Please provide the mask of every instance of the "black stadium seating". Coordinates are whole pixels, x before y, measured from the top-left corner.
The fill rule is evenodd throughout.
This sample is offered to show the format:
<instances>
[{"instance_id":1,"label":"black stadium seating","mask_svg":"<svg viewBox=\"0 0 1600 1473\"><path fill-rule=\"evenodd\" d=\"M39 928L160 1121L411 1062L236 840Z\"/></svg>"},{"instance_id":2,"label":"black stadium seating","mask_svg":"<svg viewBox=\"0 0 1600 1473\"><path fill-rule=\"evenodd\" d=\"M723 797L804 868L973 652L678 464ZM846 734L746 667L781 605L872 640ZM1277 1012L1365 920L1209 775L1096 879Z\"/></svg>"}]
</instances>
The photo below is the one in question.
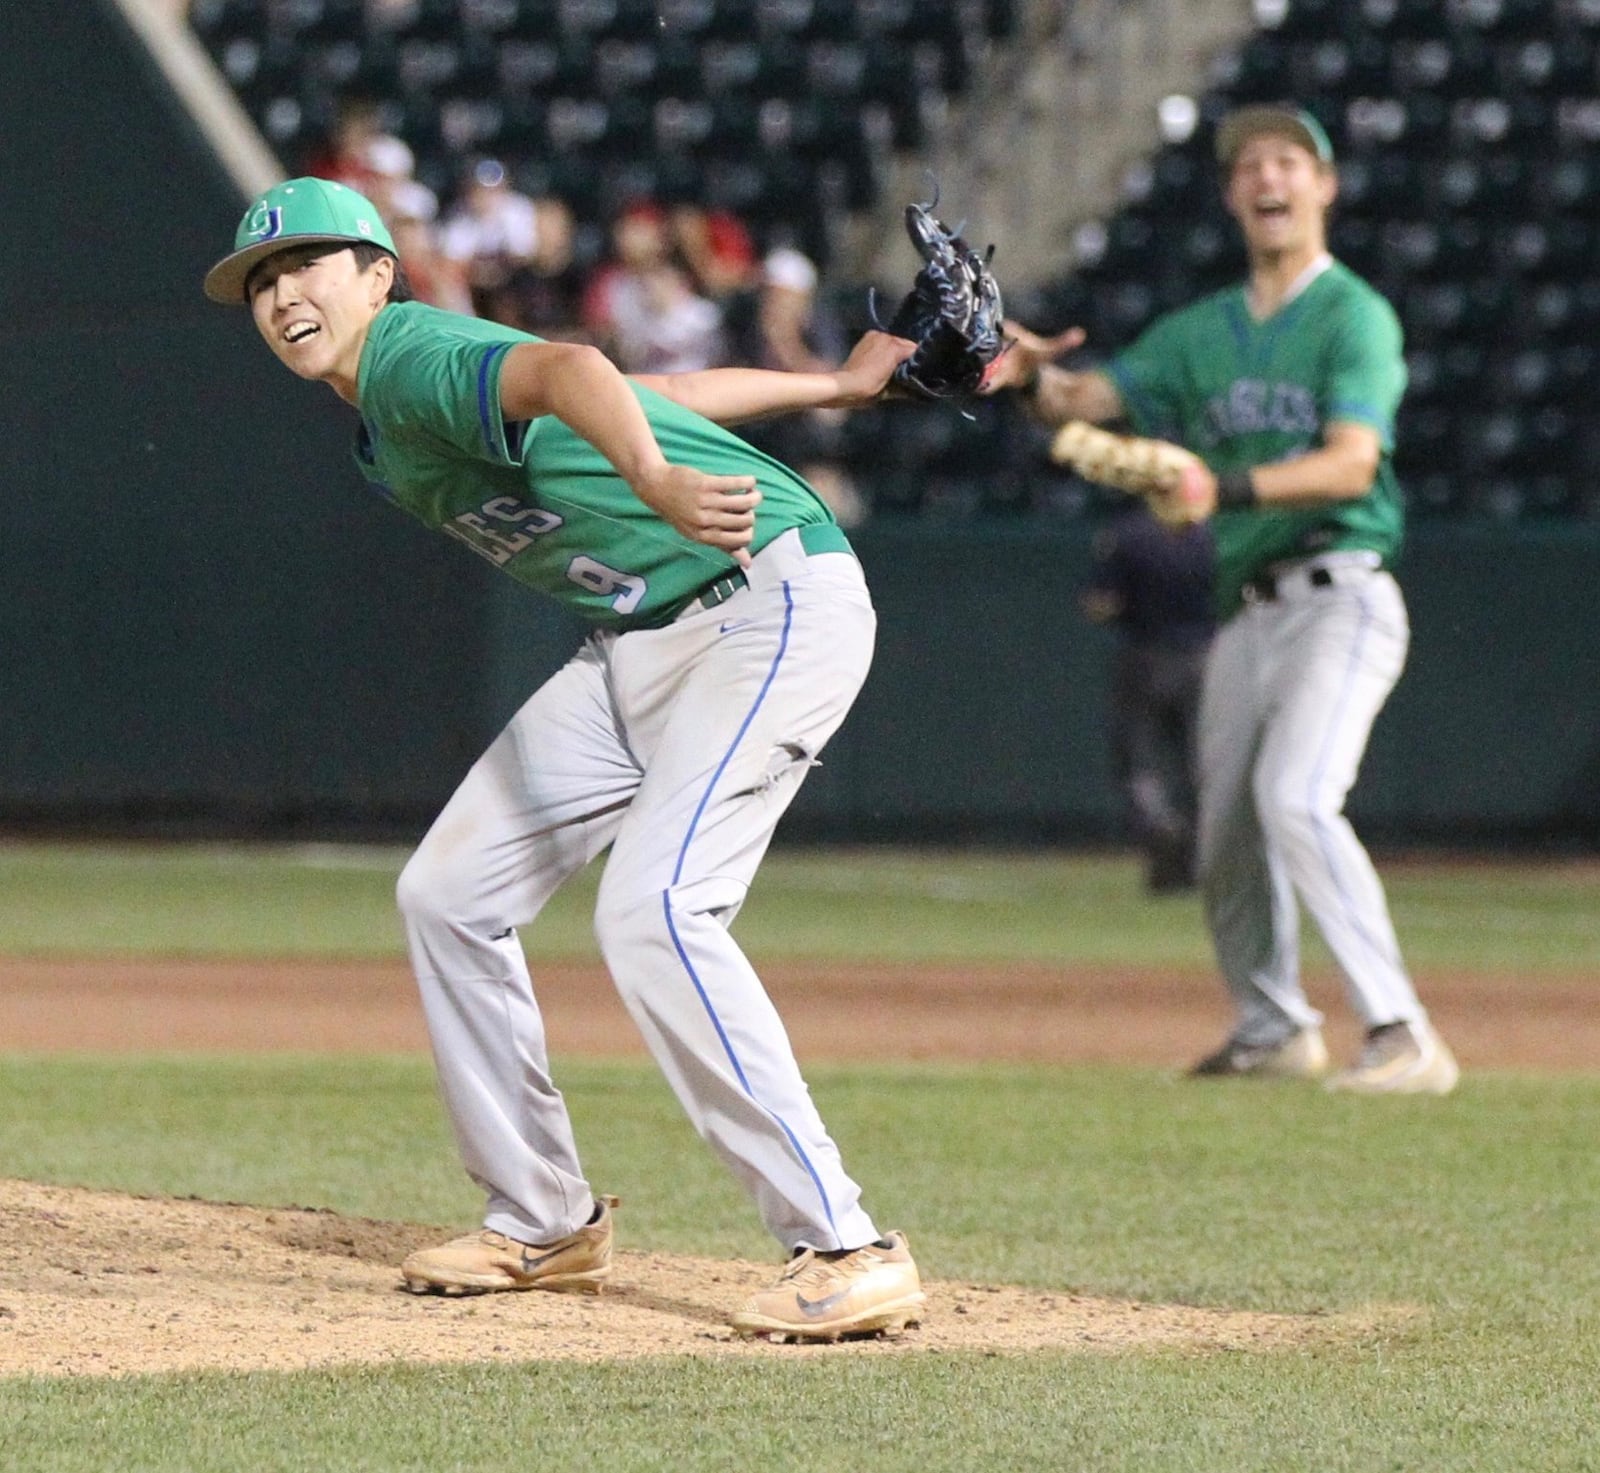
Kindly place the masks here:
<instances>
[{"instance_id":1,"label":"black stadium seating","mask_svg":"<svg viewBox=\"0 0 1600 1473\"><path fill-rule=\"evenodd\" d=\"M512 166L571 186L579 214L602 215L613 201L601 181L620 172L763 213L781 209L814 253L825 256L830 237L822 211L830 202L861 210L877 199L876 143L914 149L925 137L923 110L931 97L956 95L968 84L974 49L1015 25L1011 0L926 4L919 0L393 0L192 0L190 22L275 148L292 167L325 140L343 96L378 98L417 157L417 177L443 193L460 177L462 152L493 150ZM653 152L673 158L673 168L652 169Z\"/></svg>"},{"instance_id":2,"label":"black stadium seating","mask_svg":"<svg viewBox=\"0 0 1600 1473\"><path fill-rule=\"evenodd\" d=\"M1405 327L1413 382L1401 415L1398 464L1418 515L1519 517L1600 515L1589 467L1600 440L1595 404L1600 340L1600 0L1257 0L1263 26L1219 66L1192 136L1156 152L1137 195L1106 226L1105 250L1064 280L1011 286L1013 311L1047 329L1078 321L1102 353L1128 343L1158 312L1238 277L1243 256L1217 196L1210 151L1215 120L1240 102L1297 99L1327 126L1340 160L1341 196L1330 225L1333 250L1393 301ZM591 225L640 192L729 204L760 230L781 224L827 266L834 214L876 204L885 149L916 149L925 139L929 105L964 93L986 42L1015 33L1013 0L260 0L192 0L192 26L287 164L296 165L326 136L344 96L382 98L424 181L448 193L468 152L496 152L525 186L559 193ZM964 419L949 405L857 416L847 441L880 510L958 515L1095 509L1095 495L1047 466L1041 434L1010 406L985 403ZM840 286L849 325L865 325L865 291Z\"/></svg>"}]
</instances>

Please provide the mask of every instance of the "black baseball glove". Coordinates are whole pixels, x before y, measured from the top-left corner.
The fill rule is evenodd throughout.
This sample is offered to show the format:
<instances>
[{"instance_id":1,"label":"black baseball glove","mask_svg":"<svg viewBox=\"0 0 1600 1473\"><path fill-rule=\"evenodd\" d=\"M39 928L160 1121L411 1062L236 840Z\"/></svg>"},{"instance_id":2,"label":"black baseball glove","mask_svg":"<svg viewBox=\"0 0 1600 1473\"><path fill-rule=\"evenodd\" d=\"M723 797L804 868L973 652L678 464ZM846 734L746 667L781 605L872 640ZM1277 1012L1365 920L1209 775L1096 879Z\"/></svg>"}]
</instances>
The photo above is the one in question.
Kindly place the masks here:
<instances>
[{"instance_id":1,"label":"black baseball glove","mask_svg":"<svg viewBox=\"0 0 1600 1473\"><path fill-rule=\"evenodd\" d=\"M917 343L916 351L896 368L890 385L912 396L925 399L941 399L975 393L988 367L1004 351L1002 293L989 268L994 246L982 257L931 213L937 204L937 196L927 205L912 204L906 208L905 223L909 236L924 262L907 294L887 325L878 321L874 304L873 321L882 330Z\"/></svg>"}]
</instances>

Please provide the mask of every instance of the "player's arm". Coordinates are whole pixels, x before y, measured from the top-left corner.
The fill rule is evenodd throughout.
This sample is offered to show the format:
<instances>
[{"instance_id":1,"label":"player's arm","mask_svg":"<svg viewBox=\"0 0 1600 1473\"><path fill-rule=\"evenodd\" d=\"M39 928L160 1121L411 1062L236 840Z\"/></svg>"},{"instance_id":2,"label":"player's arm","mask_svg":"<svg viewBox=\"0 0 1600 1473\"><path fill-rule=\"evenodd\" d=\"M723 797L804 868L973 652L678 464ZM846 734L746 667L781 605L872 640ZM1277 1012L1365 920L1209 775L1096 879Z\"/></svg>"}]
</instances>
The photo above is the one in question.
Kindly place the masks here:
<instances>
[{"instance_id":1,"label":"player's arm","mask_svg":"<svg viewBox=\"0 0 1600 1473\"><path fill-rule=\"evenodd\" d=\"M1192 469L1185 493L1198 518L1217 510L1255 507L1288 509L1358 499L1371 489L1380 463L1382 448L1379 433L1369 425L1353 422L1334 422L1325 427L1323 442L1318 448L1290 458L1219 475L1202 465Z\"/></svg>"},{"instance_id":2,"label":"player's arm","mask_svg":"<svg viewBox=\"0 0 1600 1473\"><path fill-rule=\"evenodd\" d=\"M711 476L687 466L669 464L628 381L601 351L584 344L536 342L517 344L507 352L501 371L499 393L502 416L509 423L552 415L599 451L640 499L686 538L727 552L742 564L750 560L746 550L753 535L755 510L761 499L753 475Z\"/></svg>"},{"instance_id":3,"label":"player's arm","mask_svg":"<svg viewBox=\"0 0 1600 1473\"><path fill-rule=\"evenodd\" d=\"M1006 349L989 369L980 393L991 394L1008 387L1021 393L1037 416L1048 425L1060 425L1072 420L1097 422L1121 418L1125 413L1120 392L1107 375L1094 371L1071 371L1057 366L1053 360L1083 343L1085 335L1081 328L1070 328L1052 337L1042 337L1010 319L1005 323Z\"/></svg>"},{"instance_id":4,"label":"player's arm","mask_svg":"<svg viewBox=\"0 0 1600 1473\"><path fill-rule=\"evenodd\" d=\"M873 402L881 395L897 365L915 351L915 343L874 330L861 337L845 363L835 370L817 373L733 367L667 375L637 375L634 381L717 424L734 425L778 414L817 408L852 408Z\"/></svg>"},{"instance_id":5,"label":"player's arm","mask_svg":"<svg viewBox=\"0 0 1600 1473\"><path fill-rule=\"evenodd\" d=\"M1258 502L1268 506L1351 500L1367 494L1375 480L1381 458L1381 442L1377 431L1364 423L1338 422L1327 425L1322 446L1295 457L1253 468L1248 474Z\"/></svg>"}]
</instances>

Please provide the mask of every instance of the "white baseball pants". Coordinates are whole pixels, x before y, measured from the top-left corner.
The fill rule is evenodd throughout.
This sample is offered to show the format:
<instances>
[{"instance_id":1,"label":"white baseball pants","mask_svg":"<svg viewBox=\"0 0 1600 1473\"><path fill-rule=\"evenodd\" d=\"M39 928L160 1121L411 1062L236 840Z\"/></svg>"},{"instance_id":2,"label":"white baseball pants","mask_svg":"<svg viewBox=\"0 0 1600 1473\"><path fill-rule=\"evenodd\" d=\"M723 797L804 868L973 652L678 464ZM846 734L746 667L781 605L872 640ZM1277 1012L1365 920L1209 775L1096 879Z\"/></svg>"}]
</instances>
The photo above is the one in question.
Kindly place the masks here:
<instances>
[{"instance_id":1,"label":"white baseball pants","mask_svg":"<svg viewBox=\"0 0 1600 1473\"><path fill-rule=\"evenodd\" d=\"M765 1225L785 1248L858 1248L879 1237L809 1095L780 1018L729 930L777 825L815 757L846 716L871 663L876 620L858 561L847 553L806 554L790 531L755 556L747 586L713 609L695 607L661 630L593 634L574 658L531 697L466 776L403 871L397 891L447 1110L467 1172L488 1194L485 1225L524 1242L548 1242L577 1230L594 1205L563 1100L550 1075L543 1024L516 928L528 925L560 884L611 845L594 916L600 948L621 997L695 1127L752 1194Z\"/></svg>"},{"instance_id":2,"label":"white baseball pants","mask_svg":"<svg viewBox=\"0 0 1600 1473\"><path fill-rule=\"evenodd\" d=\"M1425 1016L1402 961L1381 881L1343 812L1377 715L1402 672L1410 638L1403 596L1393 578L1356 557L1331 555L1279 578L1276 598L1247 605L1221 627L1209 655L1201 701L1199 864L1205 910L1218 961L1239 1013L1233 1037L1244 1043L1271 1044L1323 1020L1303 993L1300 977L1299 908L1302 903L1332 952L1356 1013L1367 1027ZM1311 581L1312 567L1326 568L1324 585Z\"/></svg>"}]
</instances>

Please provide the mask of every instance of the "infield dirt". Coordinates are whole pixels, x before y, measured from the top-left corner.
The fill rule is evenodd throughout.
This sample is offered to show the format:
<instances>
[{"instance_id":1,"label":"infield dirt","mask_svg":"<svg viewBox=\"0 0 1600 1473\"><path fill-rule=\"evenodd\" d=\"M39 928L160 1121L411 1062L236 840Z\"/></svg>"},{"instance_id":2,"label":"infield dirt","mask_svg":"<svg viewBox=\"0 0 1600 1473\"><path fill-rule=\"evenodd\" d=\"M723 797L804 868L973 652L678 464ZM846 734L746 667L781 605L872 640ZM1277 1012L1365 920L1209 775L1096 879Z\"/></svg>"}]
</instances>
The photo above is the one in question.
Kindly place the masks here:
<instances>
[{"instance_id":1,"label":"infield dirt","mask_svg":"<svg viewBox=\"0 0 1600 1473\"><path fill-rule=\"evenodd\" d=\"M0 1180L0 1226L9 1250L0 1272L0 1374L119 1375L188 1370L289 1370L346 1364L621 1360L653 1355L798 1356L966 1351L1015 1352L1052 1348L1098 1351L1165 1346L1209 1350L1264 1350L1371 1333L1379 1318L1292 1316L1116 1301L1005 1287L929 1281L928 1319L899 1340L798 1347L740 1340L727 1328L726 1314L773 1274L773 1266L620 1250L604 1293L596 1296L534 1292L455 1299L413 1296L401 1290L394 1266L409 1250L440 1238L443 1230L344 1217L327 1212L134 1197Z\"/></svg>"}]
</instances>

